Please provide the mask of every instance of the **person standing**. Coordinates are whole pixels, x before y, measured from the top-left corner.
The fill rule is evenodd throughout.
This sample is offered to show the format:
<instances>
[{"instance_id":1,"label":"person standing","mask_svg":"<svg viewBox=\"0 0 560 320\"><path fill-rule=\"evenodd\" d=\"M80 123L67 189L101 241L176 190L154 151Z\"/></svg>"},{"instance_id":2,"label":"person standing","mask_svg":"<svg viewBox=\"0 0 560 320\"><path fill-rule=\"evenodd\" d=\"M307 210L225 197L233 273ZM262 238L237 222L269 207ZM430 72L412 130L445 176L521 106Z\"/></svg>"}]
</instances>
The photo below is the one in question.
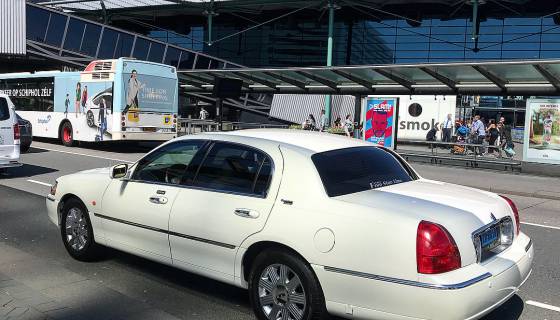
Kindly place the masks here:
<instances>
[{"instance_id":1,"label":"person standing","mask_svg":"<svg viewBox=\"0 0 560 320\"><path fill-rule=\"evenodd\" d=\"M66 119L68 115L68 109L70 105L70 102L69 95L67 92L65 102L65 111L64 113Z\"/></svg>"},{"instance_id":2,"label":"person standing","mask_svg":"<svg viewBox=\"0 0 560 320\"><path fill-rule=\"evenodd\" d=\"M329 124L329 120L324 109L321 111L320 124L319 131L321 131L321 132L326 130Z\"/></svg>"},{"instance_id":3,"label":"person standing","mask_svg":"<svg viewBox=\"0 0 560 320\"><path fill-rule=\"evenodd\" d=\"M452 119L452 114L448 114L446 119L442 122L441 127L442 125L442 142L447 142L447 143L451 142L451 138L452 132L454 125L454 123Z\"/></svg>"},{"instance_id":4,"label":"person standing","mask_svg":"<svg viewBox=\"0 0 560 320\"><path fill-rule=\"evenodd\" d=\"M81 105L82 109L82 113L85 113L85 108L87 101L88 95L87 86L84 86L84 89L82 94Z\"/></svg>"},{"instance_id":5,"label":"person standing","mask_svg":"<svg viewBox=\"0 0 560 320\"><path fill-rule=\"evenodd\" d=\"M81 85L79 81L76 86L75 99L75 117L78 118L78 114L80 111L81 90Z\"/></svg>"},{"instance_id":6,"label":"person standing","mask_svg":"<svg viewBox=\"0 0 560 320\"><path fill-rule=\"evenodd\" d=\"M103 141L104 135L107 129L107 117L106 119L107 111L105 101L102 97L100 100L99 109L98 119L99 123L99 130L100 132L99 137L100 141Z\"/></svg>"},{"instance_id":7,"label":"person standing","mask_svg":"<svg viewBox=\"0 0 560 320\"><path fill-rule=\"evenodd\" d=\"M139 109L138 94L140 90L144 85L140 83L137 77L137 71L132 69L131 76L128 82L127 101L127 105L125 109L124 108L123 113L127 113L129 109Z\"/></svg>"},{"instance_id":8,"label":"person standing","mask_svg":"<svg viewBox=\"0 0 560 320\"><path fill-rule=\"evenodd\" d=\"M348 114L345 119L343 125L344 131L347 137L351 137L352 130L353 126L353 121L351 120L351 116L352 115Z\"/></svg>"},{"instance_id":9,"label":"person standing","mask_svg":"<svg viewBox=\"0 0 560 320\"><path fill-rule=\"evenodd\" d=\"M484 123L480 120L480 115L476 115L474 119L474 121L472 125L471 131L476 138L475 144L480 144L480 147L478 149L480 155L484 155L484 148L482 145L485 139L486 135L486 131Z\"/></svg>"},{"instance_id":10,"label":"person standing","mask_svg":"<svg viewBox=\"0 0 560 320\"><path fill-rule=\"evenodd\" d=\"M199 118L200 120L204 120L207 119L209 114L208 111L206 111L204 107L201 107L200 113L199 114Z\"/></svg>"},{"instance_id":11,"label":"person standing","mask_svg":"<svg viewBox=\"0 0 560 320\"><path fill-rule=\"evenodd\" d=\"M488 140L490 148L488 148L487 152L491 154L493 154L494 148L492 147L496 146L496 141L498 140L499 136L499 131L494 119L490 119L487 131L489 138L489 140Z\"/></svg>"}]
</instances>

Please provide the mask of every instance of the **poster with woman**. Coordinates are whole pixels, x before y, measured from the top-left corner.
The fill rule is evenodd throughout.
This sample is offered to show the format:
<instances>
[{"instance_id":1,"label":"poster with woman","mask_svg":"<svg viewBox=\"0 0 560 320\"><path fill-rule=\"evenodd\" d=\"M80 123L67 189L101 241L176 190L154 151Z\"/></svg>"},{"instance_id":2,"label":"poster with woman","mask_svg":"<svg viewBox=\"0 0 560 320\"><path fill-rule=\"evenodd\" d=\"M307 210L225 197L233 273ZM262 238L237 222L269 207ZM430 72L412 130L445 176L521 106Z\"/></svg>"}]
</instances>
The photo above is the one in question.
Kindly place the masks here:
<instances>
[{"instance_id":1,"label":"poster with woman","mask_svg":"<svg viewBox=\"0 0 560 320\"><path fill-rule=\"evenodd\" d=\"M527 102L527 108L525 126L524 161L547 163L553 163L560 164L560 99L529 99Z\"/></svg>"},{"instance_id":2,"label":"poster with woman","mask_svg":"<svg viewBox=\"0 0 560 320\"><path fill-rule=\"evenodd\" d=\"M130 77L127 84L127 95L126 106L122 114L128 114L128 120L132 122L139 122L139 102L138 95L140 91L144 86L139 80L137 70L132 70Z\"/></svg>"}]
</instances>

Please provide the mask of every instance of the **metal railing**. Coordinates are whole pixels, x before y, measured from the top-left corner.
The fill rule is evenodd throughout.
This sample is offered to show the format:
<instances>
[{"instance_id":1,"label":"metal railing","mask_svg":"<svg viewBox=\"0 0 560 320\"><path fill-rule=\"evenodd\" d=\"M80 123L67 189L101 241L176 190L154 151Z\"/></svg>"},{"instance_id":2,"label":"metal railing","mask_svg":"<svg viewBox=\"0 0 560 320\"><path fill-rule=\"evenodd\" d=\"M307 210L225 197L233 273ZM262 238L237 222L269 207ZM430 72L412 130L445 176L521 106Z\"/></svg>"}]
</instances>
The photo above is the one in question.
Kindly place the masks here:
<instances>
[{"instance_id":1,"label":"metal railing","mask_svg":"<svg viewBox=\"0 0 560 320\"><path fill-rule=\"evenodd\" d=\"M441 164L445 160L450 160L464 162L467 166L478 167L480 163L503 166L507 171L521 168L521 161L509 156L500 146L459 142L423 141L425 140L409 140L401 141L397 146L397 151L407 159L412 158L429 158L431 163ZM407 149L407 145L411 145L427 147L428 150L414 149L411 148ZM493 157L487 156L490 154L496 155Z\"/></svg>"},{"instance_id":2,"label":"metal railing","mask_svg":"<svg viewBox=\"0 0 560 320\"><path fill-rule=\"evenodd\" d=\"M261 123L235 122L223 121L220 129L220 123L216 121L207 119L205 120L199 119L185 118L181 118L177 120L179 124L178 134L183 135L194 134L203 132L226 131L240 130L245 129L268 128L273 128L286 129L290 126L286 125L266 124Z\"/></svg>"}]
</instances>

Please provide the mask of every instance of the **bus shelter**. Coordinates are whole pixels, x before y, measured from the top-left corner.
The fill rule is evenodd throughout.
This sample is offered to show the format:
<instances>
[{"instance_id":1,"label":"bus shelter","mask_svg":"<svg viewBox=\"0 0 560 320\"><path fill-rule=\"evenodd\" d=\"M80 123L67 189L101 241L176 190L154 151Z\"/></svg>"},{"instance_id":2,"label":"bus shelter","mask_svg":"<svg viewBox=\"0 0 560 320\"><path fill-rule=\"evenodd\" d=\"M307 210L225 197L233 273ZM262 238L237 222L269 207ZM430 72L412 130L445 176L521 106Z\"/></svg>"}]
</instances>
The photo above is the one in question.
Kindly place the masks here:
<instances>
[{"instance_id":1,"label":"bus shelter","mask_svg":"<svg viewBox=\"0 0 560 320\"><path fill-rule=\"evenodd\" d=\"M363 113L365 98L370 95L382 96L409 95L463 95L524 96L547 97L560 96L560 60L536 60L524 61L513 61L410 64L321 67L276 68L251 68L180 71L181 86L188 92L199 93L213 93L216 82L223 78L236 79L240 84L239 94L304 94L351 95L356 96L355 121L360 122L360 116L368 116ZM539 123L558 121L558 127L548 123L547 135L554 135L554 129L560 127L560 109L554 107L555 100L543 100L543 105L551 105ZM533 134L533 126L535 122L530 119L526 123L526 134ZM548 139L547 149L554 150L557 141ZM557 155L552 155L560 164L560 140ZM330 118L329 105L326 105L326 114ZM384 106L387 110L391 107L390 103ZM527 118L535 116L527 112Z\"/></svg>"}]
</instances>

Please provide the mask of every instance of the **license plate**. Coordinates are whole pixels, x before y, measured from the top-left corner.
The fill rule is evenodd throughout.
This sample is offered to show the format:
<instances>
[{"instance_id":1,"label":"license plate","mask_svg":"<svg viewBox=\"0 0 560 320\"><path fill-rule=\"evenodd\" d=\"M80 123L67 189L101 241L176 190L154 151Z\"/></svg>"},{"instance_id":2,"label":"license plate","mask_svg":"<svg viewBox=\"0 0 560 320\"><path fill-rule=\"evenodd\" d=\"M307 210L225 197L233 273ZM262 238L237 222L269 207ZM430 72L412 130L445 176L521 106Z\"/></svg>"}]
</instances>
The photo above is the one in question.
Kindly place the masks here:
<instances>
[{"instance_id":1,"label":"license plate","mask_svg":"<svg viewBox=\"0 0 560 320\"><path fill-rule=\"evenodd\" d=\"M151 132L156 132L156 128L154 127L146 127L142 129L144 130L142 131Z\"/></svg>"},{"instance_id":2,"label":"license plate","mask_svg":"<svg viewBox=\"0 0 560 320\"><path fill-rule=\"evenodd\" d=\"M500 226L496 226L486 231L480 235L480 240L481 246L483 250L491 250L496 247L500 244L499 236L500 230Z\"/></svg>"}]
</instances>

